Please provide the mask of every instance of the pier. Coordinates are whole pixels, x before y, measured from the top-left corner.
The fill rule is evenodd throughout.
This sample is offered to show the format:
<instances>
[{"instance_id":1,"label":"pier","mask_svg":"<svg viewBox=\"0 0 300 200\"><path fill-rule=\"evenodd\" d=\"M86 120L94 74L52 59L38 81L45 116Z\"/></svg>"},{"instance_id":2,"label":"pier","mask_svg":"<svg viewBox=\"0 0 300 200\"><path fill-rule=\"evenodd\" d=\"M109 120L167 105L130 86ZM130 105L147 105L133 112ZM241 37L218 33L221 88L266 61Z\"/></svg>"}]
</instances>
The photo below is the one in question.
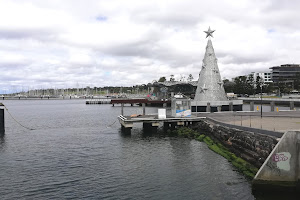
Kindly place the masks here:
<instances>
[{"instance_id":1,"label":"pier","mask_svg":"<svg viewBox=\"0 0 300 200\"><path fill-rule=\"evenodd\" d=\"M205 119L207 117L188 117L184 118L168 116L162 117L158 114L159 115L138 115L126 116L120 115L119 114L118 119L121 125L122 131L126 133L130 133L130 131L134 126L134 124L139 123L143 123L143 127L147 129L148 128L155 129L161 125L162 123L165 129L170 129L168 128L174 129L179 126L186 126L191 124L194 122L198 122L201 120Z\"/></svg>"},{"instance_id":2,"label":"pier","mask_svg":"<svg viewBox=\"0 0 300 200\"><path fill-rule=\"evenodd\" d=\"M4 114L4 106L1 102L0 105L0 135L5 133L5 126L4 117L5 119Z\"/></svg>"},{"instance_id":3,"label":"pier","mask_svg":"<svg viewBox=\"0 0 300 200\"><path fill-rule=\"evenodd\" d=\"M110 104L111 103L111 99L106 98L103 98L99 99L90 99L86 100L86 104Z\"/></svg>"},{"instance_id":4,"label":"pier","mask_svg":"<svg viewBox=\"0 0 300 200\"><path fill-rule=\"evenodd\" d=\"M116 98L118 99L111 99L111 103L114 107L115 104L130 104L132 107L135 103L136 104L142 105L143 103L147 106L161 106L166 107L171 105L171 101L169 100L152 100L144 98L134 99L122 99Z\"/></svg>"}]
</instances>

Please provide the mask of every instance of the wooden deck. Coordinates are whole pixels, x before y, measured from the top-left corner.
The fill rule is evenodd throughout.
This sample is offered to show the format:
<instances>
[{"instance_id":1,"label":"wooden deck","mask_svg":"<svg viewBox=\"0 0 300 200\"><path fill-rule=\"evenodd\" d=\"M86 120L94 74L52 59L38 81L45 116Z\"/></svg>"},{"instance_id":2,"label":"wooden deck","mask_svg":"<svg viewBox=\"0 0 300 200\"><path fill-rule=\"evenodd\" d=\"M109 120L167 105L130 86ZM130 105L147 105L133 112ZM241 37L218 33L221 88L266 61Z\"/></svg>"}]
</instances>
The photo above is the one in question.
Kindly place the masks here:
<instances>
[{"instance_id":1,"label":"wooden deck","mask_svg":"<svg viewBox=\"0 0 300 200\"><path fill-rule=\"evenodd\" d=\"M130 105L136 104L140 104L140 105L144 103L146 106L149 105L154 105L152 106L158 105L156 106L161 106L165 105L166 106L171 104L171 101L169 100L152 100L144 98L139 98L141 99L111 99L111 104L124 104L122 105L127 104L132 104Z\"/></svg>"},{"instance_id":2,"label":"wooden deck","mask_svg":"<svg viewBox=\"0 0 300 200\"><path fill-rule=\"evenodd\" d=\"M169 125L170 124L180 126L184 125L185 123L196 122L206 118L207 117L201 117L191 116L193 117L180 118L169 116L168 116L164 119L159 119L157 115L140 115L135 117L119 115L118 118L121 125L125 128L132 128L134 125L134 123L138 123L149 124L154 127L158 127L160 124L161 123L165 123Z\"/></svg>"}]
</instances>

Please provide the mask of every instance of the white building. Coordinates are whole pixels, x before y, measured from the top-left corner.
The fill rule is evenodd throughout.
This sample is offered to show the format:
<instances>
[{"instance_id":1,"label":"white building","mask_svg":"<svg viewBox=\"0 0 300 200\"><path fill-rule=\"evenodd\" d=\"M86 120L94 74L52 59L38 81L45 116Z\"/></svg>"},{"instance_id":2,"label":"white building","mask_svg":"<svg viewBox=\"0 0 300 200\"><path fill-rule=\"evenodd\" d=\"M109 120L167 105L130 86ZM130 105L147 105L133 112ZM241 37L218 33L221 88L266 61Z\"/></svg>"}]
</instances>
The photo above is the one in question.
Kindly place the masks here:
<instances>
[{"instance_id":1,"label":"white building","mask_svg":"<svg viewBox=\"0 0 300 200\"><path fill-rule=\"evenodd\" d=\"M271 83L273 82L271 78L271 72L251 72L250 76L252 73L254 80L255 83L257 78L259 76L264 82L265 83Z\"/></svg>"}]
</instances>

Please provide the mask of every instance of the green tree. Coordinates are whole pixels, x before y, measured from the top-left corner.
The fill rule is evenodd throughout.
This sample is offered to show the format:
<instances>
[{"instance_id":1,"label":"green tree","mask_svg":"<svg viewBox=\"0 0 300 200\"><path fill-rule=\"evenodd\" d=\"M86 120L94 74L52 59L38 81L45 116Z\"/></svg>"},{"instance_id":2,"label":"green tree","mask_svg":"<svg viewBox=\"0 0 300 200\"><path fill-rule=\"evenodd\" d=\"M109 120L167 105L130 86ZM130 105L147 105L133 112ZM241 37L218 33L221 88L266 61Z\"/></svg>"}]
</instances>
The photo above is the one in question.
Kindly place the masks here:
<instances>
[{"instance_id":1,"label":"green tree","mask_svg":"<svg viewBox=\"0 0 300 200\"><path fill-rule=\"evenodd\" d=\"M160 77L158 81L159 82L165 82L166 81L166 77Z\"/></svg>"},{"instance_id":2,"label":"green tree","mask_svg":"<svg viewBox=\"0 0 300 200\"><path fill-rule=\"evenodd\" d=\"M246 91L247 89L247 94L254 94L255 92L255 87L254 78L253 74L250 74L247 79L247 87Z\"/></svg>"},{"instance_id":3,"label":"green tree","mask_svg":"<svg viewBox=\"0 0 300 200\"><path fill-rule=\"evenodd\" d=\"M235 83L231 81L228 80L228 79L224 79L226 80L223 80L223 85L226 93L230 93L234 92Z\"/></svg>"},{"instance_id":4,"label":"green tree","mask_svg":"<svg viewBox=\"0 0 300 200\"><path fill-rule=\"evenodd\" d=\"M261 77L259 76L257 76L256 79L256 84L255 82L256 87L254 88L256 88L256 92L257 94L261 93L261 89L262 91L261 87L263 86L263 82Z\"/></svg>"},{"instance_id":5,"label":"green tree","mask_svg":"<svg viewBox=\"0 0 300 200\"><path fill-rule=\"evenodd\" d=\"M235 78L234 81L235 84L234 89L234 93L239 94L247 94L247 87L248 89L247 84L248 84L247 81L247 77L245 76L239 76Z\"/></svg>"}]
</instances>

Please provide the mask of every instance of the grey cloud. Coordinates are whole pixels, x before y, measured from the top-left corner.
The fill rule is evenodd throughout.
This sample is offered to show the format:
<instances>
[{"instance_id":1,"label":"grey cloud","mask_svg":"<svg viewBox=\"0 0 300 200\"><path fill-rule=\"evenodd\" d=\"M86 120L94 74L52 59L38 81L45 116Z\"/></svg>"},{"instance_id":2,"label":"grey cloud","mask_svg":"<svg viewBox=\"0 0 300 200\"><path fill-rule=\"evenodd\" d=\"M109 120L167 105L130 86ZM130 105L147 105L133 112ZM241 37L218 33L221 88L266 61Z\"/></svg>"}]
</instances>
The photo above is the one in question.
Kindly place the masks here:
<instances>
[{"instance_id":1,"label":"grey cloud","mask_svg":"<svg viewBox=\"0 0 300 200\"><path fill-rule=\"evenodd\" d=\"M219 60L224 64L239 64L256 63L260 63L267 62L271 60L272 60L272 58L264 55L247 55L235 54L231 54L226 56L225 56L220 59Z\"/></svg>"},{"instance_id":2,"label":"grey cloud","mask_svg":"<svg viewBox=\"0 0 300 200\"><path fill-rule=\"evenodd\" d=\"M0 38L7 39L27 39L25 38L33 39L46 40L50 40L55 39L57 33L55 30L51 29L30 28L22 28L10 29L0 28Z\"/></svg>"}]
</instances>

